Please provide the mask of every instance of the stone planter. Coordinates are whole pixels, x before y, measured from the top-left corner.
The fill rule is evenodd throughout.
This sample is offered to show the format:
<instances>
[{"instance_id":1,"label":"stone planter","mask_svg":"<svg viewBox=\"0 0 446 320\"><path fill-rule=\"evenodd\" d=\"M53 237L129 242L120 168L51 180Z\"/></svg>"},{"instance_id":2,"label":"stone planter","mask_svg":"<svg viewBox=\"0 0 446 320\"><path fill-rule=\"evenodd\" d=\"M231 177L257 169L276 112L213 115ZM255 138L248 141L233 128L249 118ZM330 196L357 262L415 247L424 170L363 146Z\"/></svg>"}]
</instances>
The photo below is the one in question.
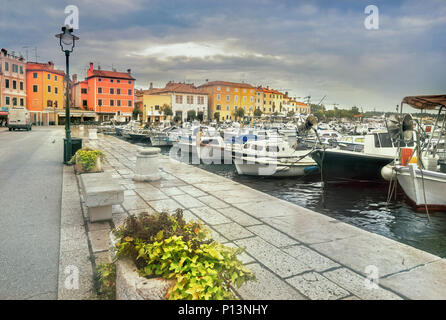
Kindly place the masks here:
<instances>
[{"instance_id":1,"label":"stone planter","mask_svg":"<svg viewBox=\"0 0 446 320\"><path fill-rule=\"evenodd\" d=\"M103 171L102 166L102 162L100 158L101 157L97 157L95 167L88 171L83 170L82 165L79 163L77 163L77 155L76 157L75 170L77 174L88 173L96 173L101 172Z\"/></svg>"},{"instance_id":2,"label":"stone planter","mask_svg":"<svg viewBox=\"0 0 446 320\"><path fill-rule=\"evenodd\" d=\"M127 258L121 258L116 261L116 300L166 300L166 295L169 289L175 284L175 280L167 280L163 278L154 278L148 279L140 276L134 262ZM112 231L110 234L110 253L114 260L115 257L115 250L114 250L117 240Z\"/></svg>"}]
</instances>

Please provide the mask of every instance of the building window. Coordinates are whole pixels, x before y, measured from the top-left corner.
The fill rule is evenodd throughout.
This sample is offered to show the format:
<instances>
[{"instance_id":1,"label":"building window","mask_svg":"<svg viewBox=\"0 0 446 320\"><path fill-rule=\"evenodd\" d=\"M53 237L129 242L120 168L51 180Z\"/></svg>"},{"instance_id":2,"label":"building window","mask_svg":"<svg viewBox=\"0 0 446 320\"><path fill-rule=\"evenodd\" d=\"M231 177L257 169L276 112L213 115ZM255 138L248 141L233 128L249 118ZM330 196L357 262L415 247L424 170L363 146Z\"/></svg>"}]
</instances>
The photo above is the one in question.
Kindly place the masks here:
<instances>
[{"instance_id":1,"label":"building window","mask_svg":"<svg viewBox=\"0 0 446 320\"><path fill-rule=\"evenodd\" d=\"M120 95L121 93L121 89L117 88L116 91L117 95ZM118 81L119 83L119 80Z\"/></svg>"},{"instance_id":2,"label":"building window","mask_svg":"<svg viewBox=\"0 0 446 320\"><path fill-rule=\"evenodd\" d=\"M52 101L51 100L47 100L47 107L52 107Z\"/></svg>"},{"instance_id":3,"label":"building window","mask_svg":"<svg viewBox=\"0 0 446 320\"><path fill-rule=\"evenodd\" d=\"M13 89L16 90L17 88L17 84L16 80L13 80L12 85L13 83Z\"/></svg>"},{"instance_id":4,"label":"building window","mask_svg":"<svg viewBox=\"0 0 446 320\"><path fill-rule=\"evenodd\" d=\"M193 104L193 96L187 96L187 103L189 104Z\"/></svg>"},{"instance_id":5,"label":"building window","mask_svg":"<svg viewBox=\"0 0 446 320\"><path fill-rule=\"evenodd\" d=\"M250 97L250 102L253 102L254 100L254 98L252 97Z\"/></svg>"},{"instance_id":6,"label":"building window","mask_svg":"<svg viewBox=\"0 0 446 320\"><path fill-rule=\"evenodd\" d=\"M23 82L20 82L20 90L22 90L23 92L24 88Z\"/></svg>"},{"instance_id":7,"label":"building window","mask_svg":"<svg viewBox=\"0 0 446 320\"><path fill-rule=\"evenodd\" d=\"M246 102L247 99L246 98L248 97L244 96L243 97L243 102Z\"/></svg>"},{"instance_id":8,"label":"building window","mask_svg":"<svg viewBox=\"0 0 446 320\"><path fill-rule=\"evenodd\" d=\"M57 94L58 94L58 89L56 86L54 89L54 93Z\"/></svg>"},{"instance_id":9,"label":"building window","mask_svg":"<svg viewBox=\"0 0 446 320\"><path fill-rule=\"evenodd\" d=\"M112 79L109 81L112 83L115 81Z\"/></svg>"},{"instance_id":10,"label":"building window","mask_svg":"<svg viewBox=\"0 0 446 320\"><path fill-rule=\"evenodd\" d=\"M238 88L235 88L235 92L238 92L239 91Z\"/></svg>"},{"instance_id":11,"label":"building window","mask_svg":"<svg viewBox=\"0 0 446 320\"><path fill-rule=\"evenodd\" d=\"M38 85L33 85L33 92L38 92Z\"/></svg>"},{"instance_id":12,"label":"building window","mask_svg":"<svg viewBox=\"0 0 446 320\"><path fill-rule=\"evenodd\" d=\"M47 74L47 79L50 80L51 80L51 75L49 74Z\"/></svg>"},{"instance_id":13,"label":"building window","mask_svg":"<svg viewBox=\"0 0 446 320\"><path fill-rule=\"evenodd\" d=\"M199 96L197 99L198 99L198 104L204 104L204 97Z\"/></svg>"},{"instance_id":14,"label":"building window","mask_svg":"<svg viewBox=\"0 0 446 320\"><path fill-rule=\"evenodd\" d=\"M230 99L230 96L228 95L226 95L226 99L229 103Z\"/></svg>"},{"instance_id":15,"label":"building window","mask_svg":"<svg viewBox=\"0 0 446 320\"><path fill-rule=\"evenodd\" d=\"M87 100L83 100L82 103L83 103L83 107L87 107Z\"/></svg>"},{"instance_id":16,"label":"building window","mask_svg":"<svg viewBox=\"0 0 446 320\"><path fill-rule=\"evenodd\" d=\"M17 99L15 96L12 100L13 104L13 106L17 106Z\"/></svg>"},{"instance_id":17,"label":"building window","mask_svg":"<svg viewBox=\"0 0 446 320\"><path fill-rule=\"evenodd\" d=\"M121 105L121 100L117 100L117 106L120 107Z\"/></svg>"},{"instance_id":18,"label":"building window","mask_svg":"<svg viewBox=\"0 0 446 320\"><path fill-rule=\"evenodd\" d=\"M110 106L114 106L114 100L111 99L110 102Z\"/></svg>"},{"instance_id":19,"label":"building window","mask_svg":"<svg viewBox=\"0 0 446 320\"><path fill-rule=\"evenodd\" d=\"M226 91L229 92L230 90L230 88L228 87L226 87Z\"/></svg>"},{"instance_id":20,"label":"building window","mask_svg":"<svg viewBox=\"0 0 446 320\"><path fill-rule=\"evenodd\" d=\"M132 95L132 89L128 89L128 95Z\"/></svg>"},{"instance_id":21,"label":"building window","mask_svg":"<svg viewBox=\"0 0 446 320\"><path fill-rule=\"evenodd\" d=\"M10 86L9 79L5 79L5 88L9 88Z\"/></svg>"},{"instance_id":22,"label":"building window","mask_svg":"<svg viewBox=\"0 0 446 320\"><path fill-rule=\"evenodd\" d=\"M20 74L23 74L23 66L20 66Z\"/></svg>"},{"instance_id":23,"label":"building window","mask_svg":"<svg viewBox=\"0 0 446 320\"><path fill-rule=\"evenodd\" d=\"M238 101L238 96L233 97L236 98L233 100Z\"/></svg>"},{"instance_id":24,"label":"building window","mask_svg":"<svg viewBox=\"0 0 446 320\"><path fill-rule=\"evenodd\" d=\"M5 62L5 71L9 71L9 63L7 62Z\"/></svg>"},{"instance_id":25,"label":"building window","mask_svg":"<svg viewBox=\"0 0 446 320\"><path fill-rule=\"evenodd\" d=\"M217 100L220 100L221 99L221 95L219 94L217 94Z\"/></svg>"},{"instance_id":26,"label":"building window","mask_svg":"<svg viewBox=\"0 0 446 320\"><path fill-rule=\"evenodd\" d=\"M101 94L102 94L102 87L98 87L98 93Z\"/></svg>"},{"instance_id":27,"label":"building window","mask_svg":"<svg viewBox=\"0 0 446 320\"><path fill-rule=\"evenodd\" d=\"M110 88L110 94L114 94L114 88Z\"/></svg>"},{"instance_id":28,"label":"building window","mask_svg":"<svg viewBox=\"0 0 446 320\"><path fill-rule=\"evenodd\" d=\"M83 94L87 94L87 90L88 89L84 88L82 89L81 90L82 95Z\"/></svg>"},{"instance_id":29,"label":"building window","mask_svg":"<svg viewBox=\"0 0 446 320\"><path fill-rule=\"evenodd\" d=\"M6 105L10 105L10 97L6 96L5 99L5 103Z\"/></svg>"},{"instance_id":30,"label":"building window","mask_svg":"<svg viewBox=\"0 0 446 320\"><path fill-rule=\"evenodd\" d=\"M132 101L130 100L128 100L128 106L131 107L132 107Z\"/></svg>"},{"instance_id":31,"label":"building window","mask_svg":"<svg viewBox=\"0 0 446 320\"><path fill-rule=\"evenodd\" d=\"M36 79L37 79L37 72L33 72L33 78Z\"/></svg>"},{"instance_id":32,"label":"building window","mask_svg":"<svg viewBox=\"0 0 446 320\"><path fill-rule=\"evenodd\" d=\"M226 107L227 112L228 111L229 111L230 108L228 104Z\"/></svg>"},{"instance_id":33,"label":"building window","mask_svg":"<svg viewBox=\"0 0 446 320\"><path fill-rule=\"evenodd\" d=\"M220 85L219 87L218 85L217 90L220 91L221 89Z\"/></svg>"},{"instance_id":34,"label":"building window","mask_svg":"<svg viewBox=\"0 0 446 320\"><path fill-rule=\"evenodd\" d=\"M98 106L102 106L102 99L98 99Z\"/></svg>"},{"instance_id":35,"label":"building window","mask_svg":"<svg viewBox=\"0 0 446 320\"><path fill-rule=\"evenodd\" d=\"M117 80L117 83L120 83L120 80Z\"/></svg>"},{"instance_id":36,"label":"building window","mask_svg":"<svg viewBox=\"0 0 446 320\"><path fill-rule=\"evenodd\" d=\"M217 105L216 108L216 110L221 110L221 105Z\"/></svg>"},{"instance_id":37,"label":"building window","mask_svg":"<svg viewBox=\"0 0 446 320\"><path fill-rule=\"evenodd\" d=\"M58 79L57 75L56 74L54 78L56 82Z\"/></svg>"},{"instance_id":38,"label":"building window","mask_svg":"<svg viewBox=\"0 0 446 320\"><path fill-rule=\"evenodd\" d=\"M20 98L20 106L24 106L24 99L22 98Z\"/></svg>"},{"instance_id":39,"label":"building window","mask_svg":"<svg viewBox=\"0 0 446 320\"><path fill-rule=\"evenodd\" d=\"M48 91L50 94L51 90L51 86L48 86Z\"/></svg>"},{"instance_id":40,"label":"building window","mask_svg":"<svg viewBox=\"0 0 446 320\"><path fill-rule=\"evenodd\" d=\"M175 100L177 104L182 104L183 102L183 96L181 95L176 95L176 99Z\"/></svg>"},{"instance_id":41,"label":"building window","mask_svg":"<svg viewBox=\"0 0 446 320\"><path fill-rule=\"evenodd\" d=\"M132 80L131 82L129 79L128 84L132 84Z\"/></svg>"}]
</instances>

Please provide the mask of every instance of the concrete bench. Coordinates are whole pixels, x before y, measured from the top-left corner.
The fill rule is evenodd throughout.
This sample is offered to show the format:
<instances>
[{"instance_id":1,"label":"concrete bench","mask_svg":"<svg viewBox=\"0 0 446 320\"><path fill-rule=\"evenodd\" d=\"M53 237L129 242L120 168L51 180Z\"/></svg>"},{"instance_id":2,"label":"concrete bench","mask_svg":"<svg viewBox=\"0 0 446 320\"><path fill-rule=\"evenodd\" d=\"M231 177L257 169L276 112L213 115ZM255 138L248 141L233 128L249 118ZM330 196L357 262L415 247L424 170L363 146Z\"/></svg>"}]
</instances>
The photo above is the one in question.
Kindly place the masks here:
<instances>
[{"instance_id":1,"label":"concrete bench","mask_svg":"<svg viewBox=\"0 0 446 320\"><path fill-rule=\"evenodd\" d=\"M124 200L124 191L120 185L112 179L112 175L106 172L102 172L100 173L93 173L81 174L80 177L82 191L85 203L88 209L88 214L91 222L107 220L112 219L112 205L121 204Z\"/></svg>"}]
</instances>

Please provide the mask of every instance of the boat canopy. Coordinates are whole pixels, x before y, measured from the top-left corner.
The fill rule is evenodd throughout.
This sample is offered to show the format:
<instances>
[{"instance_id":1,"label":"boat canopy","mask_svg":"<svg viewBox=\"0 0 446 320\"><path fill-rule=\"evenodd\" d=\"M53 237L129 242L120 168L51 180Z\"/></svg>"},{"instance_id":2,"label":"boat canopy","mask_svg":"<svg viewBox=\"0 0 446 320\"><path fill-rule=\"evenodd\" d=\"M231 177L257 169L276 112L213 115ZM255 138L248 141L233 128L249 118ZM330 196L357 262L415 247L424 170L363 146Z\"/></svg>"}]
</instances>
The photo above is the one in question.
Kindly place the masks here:
<instances>
[{"instance_id":1,"label":"boat canopy","mask_svg":"<svg viewBox=\"0 0 446 320\"><path fill-rule=\"evenodd\" d=\"M408 96L403 98L402 103L405 103L417 109L434 109L438 106L441 106L446 107L446 94L442 94L444 95L437 95L415 96Z\"/></svg>"}]
</instances>

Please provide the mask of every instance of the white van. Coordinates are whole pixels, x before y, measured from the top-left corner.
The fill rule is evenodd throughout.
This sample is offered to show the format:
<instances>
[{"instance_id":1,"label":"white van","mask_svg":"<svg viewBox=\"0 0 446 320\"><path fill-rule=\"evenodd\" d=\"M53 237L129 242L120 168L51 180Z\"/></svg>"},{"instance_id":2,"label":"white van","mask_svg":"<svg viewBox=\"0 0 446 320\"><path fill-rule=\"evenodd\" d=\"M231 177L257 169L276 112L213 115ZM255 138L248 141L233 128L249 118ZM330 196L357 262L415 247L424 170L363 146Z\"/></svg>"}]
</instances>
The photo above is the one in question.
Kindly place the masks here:
<instances>
[{"instance_id":1,"label":"white van","mask_svg":"<svg viewBox=\"0 0 446 320\"><path fill-rule=\"evenodd\" d=\"M8 121L8 125L9 131L15 130L18 129L24 129L28 131L32 129L31 126L32 126L29 111L25 108L12 108L9 110Z\"/></svg>"}]
</instances>

